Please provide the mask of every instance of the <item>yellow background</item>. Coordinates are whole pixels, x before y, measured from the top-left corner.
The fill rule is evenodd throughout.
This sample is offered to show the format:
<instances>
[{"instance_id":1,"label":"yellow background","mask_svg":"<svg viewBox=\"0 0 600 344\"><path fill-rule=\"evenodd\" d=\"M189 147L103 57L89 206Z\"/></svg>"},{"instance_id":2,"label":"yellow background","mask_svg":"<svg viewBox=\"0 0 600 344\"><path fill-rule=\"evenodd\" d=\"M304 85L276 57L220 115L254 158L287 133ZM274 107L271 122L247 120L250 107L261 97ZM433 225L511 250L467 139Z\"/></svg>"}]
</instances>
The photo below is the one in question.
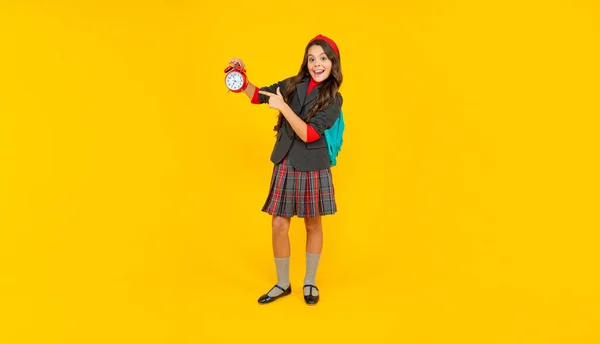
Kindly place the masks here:
<instances>
[{"instance_id":1,"label":"yellow background","mask_svg":"<svg viewBox=\"0 0 600 344\"><path fill-rule=\"evenodd\" d=\"M598 228L598 150L600 10L597 1L398 1L248 2L152 1L102 1L26 2L3 1L0 7L0 161L0 343L341 343L353 340L372 343L600 343ZM223 70L231 56L244 59L250 80L261 87L297 73L306 42L318 33L332 37L340 46L344 78L345 142L334 172L339 214L324 219L325 243L317 280L323 298L316 308L304 305L301 288L304 272L304 231L301 219L292 220L291 296L262 307L255 300L275 283L270 236L270 217L260 211L268 190L275 112L266 106L251 105L245 95L226 93Z\"/></svg>"}]
</instances>

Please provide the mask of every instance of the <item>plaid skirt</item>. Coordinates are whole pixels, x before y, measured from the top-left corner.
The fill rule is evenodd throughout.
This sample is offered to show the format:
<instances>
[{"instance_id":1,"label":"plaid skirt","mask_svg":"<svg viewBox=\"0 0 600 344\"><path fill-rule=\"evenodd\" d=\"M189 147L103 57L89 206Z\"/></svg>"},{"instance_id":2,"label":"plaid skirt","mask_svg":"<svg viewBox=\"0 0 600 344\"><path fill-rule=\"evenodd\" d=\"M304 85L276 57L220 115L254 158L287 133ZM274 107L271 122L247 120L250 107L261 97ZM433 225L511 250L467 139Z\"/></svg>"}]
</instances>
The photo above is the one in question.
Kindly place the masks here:
<instances>
[{"instance_id":1,"label":"plaid skirt","mask_svg":"<svg viewBox=\"0 0 600 344\"><path fill-rule=\"evenodd\" d=\"M288 162L286 157L282 162L274 166L271 181L269 193L264 205L262 211L272 215L284 217L291 217L295 215L301 218L312 217L316 217L335 213L337 209L331 171L329 168L317 171L299 171L293 168Z\"/></svg>"}]
</instances>

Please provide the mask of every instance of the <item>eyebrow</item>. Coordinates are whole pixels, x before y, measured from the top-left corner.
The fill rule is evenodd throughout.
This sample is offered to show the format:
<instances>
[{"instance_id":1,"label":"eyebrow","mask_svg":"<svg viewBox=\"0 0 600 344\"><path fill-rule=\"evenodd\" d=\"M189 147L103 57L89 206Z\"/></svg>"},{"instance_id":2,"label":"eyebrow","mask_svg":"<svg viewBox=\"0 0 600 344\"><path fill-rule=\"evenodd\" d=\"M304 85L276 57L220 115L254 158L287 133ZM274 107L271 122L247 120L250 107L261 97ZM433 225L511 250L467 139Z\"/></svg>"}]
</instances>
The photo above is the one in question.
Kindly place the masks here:
<instances>
[{"instance_id":1,"label":"eyebrow","mask_svg":"<svg viewBox=\"0 0 600 344\"><path fill-rule=\"evenodd\" d=\"M327 54L324 53L322 53L318 56L325 55ZM310 54L307 55L309 56L316 57L314 55Z\"/></svg>"}]
</instances>

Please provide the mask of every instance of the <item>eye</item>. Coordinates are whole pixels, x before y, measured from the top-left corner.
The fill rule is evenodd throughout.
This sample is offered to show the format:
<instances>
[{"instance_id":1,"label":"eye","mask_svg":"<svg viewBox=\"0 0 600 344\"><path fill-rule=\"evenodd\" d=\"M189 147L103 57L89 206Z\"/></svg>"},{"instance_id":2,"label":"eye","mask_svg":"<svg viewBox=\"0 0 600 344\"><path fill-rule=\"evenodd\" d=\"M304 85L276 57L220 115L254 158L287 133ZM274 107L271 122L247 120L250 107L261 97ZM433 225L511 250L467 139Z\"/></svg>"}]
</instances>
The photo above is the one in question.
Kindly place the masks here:
<instances>
[{"instance_id":1,"label":"eye","mask_svg":"<svg viewBox=\"0 0 600 344\"><path fill-rule=\"evenodd\" d=\"M327 59L327 57L322 57L322 61L328 60Z\"/></svg>"},{"instance_id":2,"label":"eye","mask_svg":"<svg viewBox=\"0 0 600 344\"><path fill-rule=\"evenodd\" d=\"M314 60L314 58L309 58L308 60L309 62L313 62Z\"/></svg>"}]
</instances>

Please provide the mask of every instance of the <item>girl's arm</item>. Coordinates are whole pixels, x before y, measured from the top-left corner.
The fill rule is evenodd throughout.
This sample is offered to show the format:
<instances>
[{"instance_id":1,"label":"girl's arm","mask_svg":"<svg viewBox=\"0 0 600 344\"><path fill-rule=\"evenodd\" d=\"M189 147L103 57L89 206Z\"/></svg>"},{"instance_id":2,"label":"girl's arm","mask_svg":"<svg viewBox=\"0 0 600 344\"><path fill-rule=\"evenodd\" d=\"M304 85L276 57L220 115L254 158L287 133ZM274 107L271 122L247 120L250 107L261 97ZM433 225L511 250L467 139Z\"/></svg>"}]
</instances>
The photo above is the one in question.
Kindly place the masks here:
<instances>
[{"instance_id":1,"label":"girl's arm","mask_svg":"<svg viewBox=\"0 0 600 344\"><path fill-rule=\"evenodd\" d=\"M280 110L283 115L291 126L294 131L297 135L303 142L307 142L308 131L307 123L303 121L300 117L296 115L292 109L286 104Z\"/></svg>"},{"instance_id":2,"label":"girl's arm","mask_svg":"<svg viewBox=\"0 0 600 344\"><path fill-rule=\"evenodd\" d=\"M282 102L278 104L282 113L300 139L305 142L314 141L320 138L320 134L310 125L309 125L297 116L289 106L284 102L280 93L279 88L284 85L286 80L284 80L268 87L262 87L263 91L256 93L259 89L248 80L248 84L246 88L243 92L249 99L254 100L254 96L260 94L267 96L275 95L275 94L267 91L273 91L277 90L278 97L280 97ZM230 65L234 66L238 63L243 69L245 65L241 59L233 57L230 61ZM271 106L270 99L265 99L268 97L263 97L263 99L257 99L256 102L261 103L268 100Z\"/></svg>"},{"instance_id":3,"label":"girl's arm","mask_svg":"<svg viewBox=\"0 0 600 344\"><path fill-rule=\"evenodd\" d=\"M269 92L260 90L258 93L269 97L269 106L280 111L291 126L294 131L297 135L302 141L307 142L307 123L305 122L296 114L294 112L284 100L280 92L280 88L278 86L276 94Z\"/></svg>"},{"instance_id":4,"label":"girl's arm","mask_svg":"<svg viewBox=\"0 0 600 344\"><path fill-rule=\"evenodd\" d=\"M248 82L247 88L243 91L245 95L249 97L248 98L252 99L254 95L256 87L249 81Z\"/></svg>"}]
</instances>

